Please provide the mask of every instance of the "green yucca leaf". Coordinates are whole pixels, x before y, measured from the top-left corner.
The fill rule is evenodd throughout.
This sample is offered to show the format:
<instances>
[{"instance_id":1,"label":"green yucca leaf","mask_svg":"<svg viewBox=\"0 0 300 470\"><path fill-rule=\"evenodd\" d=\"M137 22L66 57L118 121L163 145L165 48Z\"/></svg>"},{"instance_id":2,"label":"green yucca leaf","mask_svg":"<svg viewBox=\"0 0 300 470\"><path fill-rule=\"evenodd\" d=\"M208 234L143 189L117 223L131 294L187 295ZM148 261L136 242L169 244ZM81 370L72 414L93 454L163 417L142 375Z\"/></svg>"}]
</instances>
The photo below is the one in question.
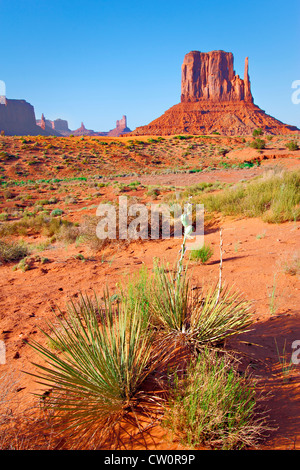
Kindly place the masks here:
<instances>
[{"instance_id":1,"label":"green yucca leaf","mask_svg":"<svg viewBox=\"0 0 300 470\"><path fill-rule=\"evenodd\" d=\"M217 343L226 339L227 337L245 332L252 324L250 303L242 299L239 294L230 289L219 289L218 285L209 289L206 293L202 292L195 295L189 286L189 281L186 268L180 277L174 278L171 273L166 273L165 269L160 268L156 270L152 291L152 300L149 308L152 324L156 324L168 332L179 333L185 334L187 341L202 343Z\"/></svg>"},{"instance_id":2,"label":"green yucca leaf","mask_svg":"<svg viewBox=\"0 0 300 470\"><path fill-rule=\"evenodd\" d=\"M73 427L78 432L88 435L89 431L87 427L91 426L90 433L101 432L105 421L115 422L137 403L141 399L147 399L147 394L143 392L140 387L159 362L159 355L153 354L153 335L145 329L144 318L139 314L138 305L129 311L124 301L114 306L106 293L104 297L104 306L100 306L98 300L82 296L79 304L70 303L68 317L61 319L57 318L59 326L48 325L52 330L50 334L42 331L55 347L55 352L35 341L28 343L44 358L45 364L35 364L39 372L33 375L38 379L38 383L51 387L51 392L46 405L55 412L55 416L68 422L67 427Z\"/></svg>"}]
</instances>

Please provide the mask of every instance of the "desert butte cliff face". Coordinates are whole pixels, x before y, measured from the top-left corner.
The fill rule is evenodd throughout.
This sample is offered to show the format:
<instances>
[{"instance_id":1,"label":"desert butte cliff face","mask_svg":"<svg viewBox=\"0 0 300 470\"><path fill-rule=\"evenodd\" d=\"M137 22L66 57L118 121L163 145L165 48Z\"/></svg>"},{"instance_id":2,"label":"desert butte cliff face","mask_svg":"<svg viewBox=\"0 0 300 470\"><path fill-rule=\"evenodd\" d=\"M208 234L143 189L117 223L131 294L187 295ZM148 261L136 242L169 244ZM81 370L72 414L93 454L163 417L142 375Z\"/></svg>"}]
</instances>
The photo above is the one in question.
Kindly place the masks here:
<instances>
[{"instance_id":1,"label":"desert butte cliff face","mask_svg":"<svg viewBox=\"0 0 300 470\"><path fill-rule=\"evenodd\" d=\"M168 110L160 117L154 120L148 125L136 128L132 135L208 134L215 132L227 135L250 135L254 129L259 127L269 134L300 133L299 129L293 126L289 126L270 116L253 103L253 99L248 69L248 57L245 62L244 80L235 74L233 66L233 54L229 52L215 51L204 53L197 51L193 51L185 55L182 67L181 94L181 102Z\"/></svg>"},{"instance_id":2,"label":"desert butte cliff face","mask_svg":"<svg viewBox=\"0 0 300 470\"><path fill-rule=\"evenodd\" d=\"M24 100L7 99L3 96L0 102L0 131L4 131L5 135L50 135L45 129L41 129L36 123L35 115L33 106Z\"/></svg>"}]
</instances>

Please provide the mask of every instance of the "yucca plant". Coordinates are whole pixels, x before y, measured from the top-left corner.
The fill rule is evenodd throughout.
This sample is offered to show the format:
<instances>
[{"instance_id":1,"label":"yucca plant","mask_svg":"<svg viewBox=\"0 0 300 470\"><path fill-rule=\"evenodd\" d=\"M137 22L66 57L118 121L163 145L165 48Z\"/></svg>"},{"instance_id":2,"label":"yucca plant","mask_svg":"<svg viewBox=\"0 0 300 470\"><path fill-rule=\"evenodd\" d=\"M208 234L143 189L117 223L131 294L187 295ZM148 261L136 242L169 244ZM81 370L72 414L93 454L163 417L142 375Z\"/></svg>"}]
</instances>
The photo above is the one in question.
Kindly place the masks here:
<instances>
[{"instance_id":1,"label":"yucca plant","mask_svg":"<svg viewBox=\"0 0 300 470\"><path fill-rule=\"evenodd\" d=\"M75 438L75 446L88 445L98 446L112 433L120 437L121 424L127 421L134 422L139 427L135 412L139 409L139 417L143 414L144 404L148 402L148 407L159 402L157 396L150 389L146 394L141 386L157 366L162 353L155 354L152 345L152 333L145 330L143 320L137 307L129 312L124 302L114 304L106 293L104 299L104 306L99 305L98 300L82 296L79 304L70 303L68 316L62 320L58 318L59 328L50 323L51 333L43 332L47 339L51 341L52 347L47 347L35 341L28 343L46 360L46 365L34 364L41 372L34 375L40 384L50 387L51 392L44 404L53 412L54 418L64 429L64 433L69 432L69 442Z\"/></svg>"},{"instance_id":2,"label":"yucca plant","mask_svg":"<svg viewBox=\"0 0 300 470\"><path fill-rule=\"evenodd\" d=\"M191 214L192 210L192 204L188 203L186 212L181 218L184 229L184 235L179 258L175 267L175 276L171 272L167 273L165 267L156 265L154 271L154 282L152 286L151 301L149 308L149 312L152 323L173 336L176 340L180 339L183 344L192 343L196 348L204 344L218 344L230 336L245 332L252 323L249 303L241 299L240 295L231 289L223 289L220 276L218 285L210 289L207 293L195 292L190 289L187 271L188 266L184 267L184 256L186 252L186 240L192 236Z\"/></svg>"},{"instance_id":3,"label":"yucca plant","mask_svg":"<svg viewBox=\"0 0 300 470\"><path fill-rule=\"evenodd\" d=\"M194 291L190 288L186 267L180 278L175 277L164 269L160 269L155 272L155 279L152 290L152 300L149 306L149 312L152 323L173 336L180 334L182 340L199 346L205 344L215 345L221 343L230 336L239 334L248 330L252 323L250 303L242 299L240 295L232 289L222 288L218 285L211 288L206 292Z\"/></svg>"}]
</instances>

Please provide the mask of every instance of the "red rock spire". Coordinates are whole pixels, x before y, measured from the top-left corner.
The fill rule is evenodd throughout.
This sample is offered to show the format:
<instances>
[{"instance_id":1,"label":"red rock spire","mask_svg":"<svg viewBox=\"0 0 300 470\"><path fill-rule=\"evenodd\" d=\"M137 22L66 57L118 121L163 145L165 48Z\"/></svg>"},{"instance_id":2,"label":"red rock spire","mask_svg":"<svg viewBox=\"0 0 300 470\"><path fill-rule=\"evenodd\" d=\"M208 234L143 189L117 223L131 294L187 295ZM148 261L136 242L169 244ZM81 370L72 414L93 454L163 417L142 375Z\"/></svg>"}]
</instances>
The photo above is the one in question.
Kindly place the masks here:
<instances>
[{"instance_id":1,"label":"red rock spire","mask_svg":"<svg viewBox=\"0 0 300 470\"><path fill-rule=\"evenodd\" d=\"M253 99L251 91L249 74L248 70L249 66L248 57L246 57L245 60L244 79L244 99L246 102L250 102L253 103Z\"/></svg>"}]
</instances>

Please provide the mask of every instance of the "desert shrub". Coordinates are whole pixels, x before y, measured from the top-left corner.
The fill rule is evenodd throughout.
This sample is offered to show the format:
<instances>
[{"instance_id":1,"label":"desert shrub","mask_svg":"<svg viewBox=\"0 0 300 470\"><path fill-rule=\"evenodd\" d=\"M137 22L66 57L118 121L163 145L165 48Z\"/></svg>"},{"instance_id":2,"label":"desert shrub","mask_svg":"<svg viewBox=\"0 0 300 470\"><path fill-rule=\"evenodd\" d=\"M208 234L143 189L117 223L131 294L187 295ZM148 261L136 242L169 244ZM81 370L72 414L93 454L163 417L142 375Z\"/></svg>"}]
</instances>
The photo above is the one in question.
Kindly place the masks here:
<instances>
[{"instance_id":1,"label":"desert shrub","mask_svg":"<svg viewBox=\"0 0 300 470\"><path fill-rule=\"evenodd\" d=\"M256 149L264 149L265 147L265 141L262 139L256 138L255 140L250 143L250 147Z\"/></svg>"},{"instance_id":2,"label":"desert shrub","mask_svg":"<svg viewBox=\"0 0 300 470\"><path fill-rule=\"evenodd\" d=\"M190 259L193 261L201 261L202 264L206 263L211 257L213 254L213 249L210 247L212 246L206 245L204 243L203 247L200 248L196 250L192 250L190 254Z\"/></svg>"},{"instance_id":3,"label":"desert shrub","mask_svg":"<svg viewBox=\"0 0 300 470\"><path fill-rule=\"evenodd\" d=\"M19 270L23 271L21 272L25 272L29 270L30 270L33 264L31 259L27 257L26 257L22 259L21 259L18 264L16 264L13 268L14 271Z\"/></svg>"},{"instance_id":4,"label":"desert shrub","mask_svg":"<svg viewBox=\"0 0 300 470\"><path fill-rule=\"evenodd\" d=\"M53 217L59 216L63 214L63 210L58 208L54 209L53 211L51 211L50 215Z\"/></svg>"},{"instance_id":5,"label":"desert shrub","mask_svg":"<svg viewBox=\"0 0 300 470\"><path fill-rule=\"evenodd\" d=\"M56 236L56 240L62 241L66 243L74 243L80 235L80 230L78 226L71 223L67 224L62 224Z\"/></svg>"},{"instance_id":6,"label":"desert shrub","mask_svg":"<svg viewBox=\"0 0 300 470\"><path fill-rule=\"evenodd\" d=\"M256 128L258 129L254 129L252 134L254 138L255 137L258 136L263 135L263 130L260 128Z\"/></svg>"},{"instance_id":7,"label":"desert shrub","mask_svg":"<svg viewBox=\"0 0 300 470\"><path fill-rule=\"evenodd\" d=\"M200 200L204 203L205 211L216 211L221 212L227 215L233 215L242 214L249 217L261 217L266 221L270 223L278 223L288 221L299 220L300 216L300 210L299 206L300 200L300 171L286 171L268 176L246 183L240 183L217 194L211 195L207 195Z\"/></svg>"},{"instance_id":8,"label":"desert shrub","mask_svg":"<svg viewBox=\"0 0 300 470\"><path fill-rule=\"evenodd\" d=\"M13 261L17 261L23 258L27 255L29 251L27 246L24 242L20 241L8 242L1 240L0 241L0 264L7 262Z\"/></svg>"},{"instance_id":9,"label":"desert shrub","mask_svg":"<svg viewBox=\"0 0 300 470\"><path fill-rule=\"evenodd\" d=\"M192 138L192 136L188 135L176 135L178 136L174 136L173 139L182 140L188 140Z\"/></svg>"},{"instance_id":10,"label":"desert shrub","mask_svg":"<svg viewBox=\"0 0 300 470\"><path fill-rule=\"evenodd\" d=\"M160 353L155 354L152 347L153 341L153 333L145 333L142 319L137 308L129 312L125 302L113 302L106 293L104 297L104 304L100 304L98 299L81 296L80 302L69 304L67 317L61 319L57 317L59 328L49 323L50 333L42 332L53 345L50 349L33 340L29 343L46 361L46 366L37 365L39 372L35 375L40 383L52 388L52 392L45 402L45 407L54 413L54 422L63 427L65 433L69 433L69 443L75 437L77 447L96 448L109 436L113 436L116 442L122 424L127 421L139 425L135 412L143 405L153 406L155 395L151 388L146 392L142 385L159 364Z\"/></svg>"},{"instance_id":11,"label":"desert shrub","mask_svg":"<svg viewBox=\"0 0 300 470\"><path fill-rule=\"evenodd\" d=\"M97 226L101 218L97 216L85 216L80 226L80 236L82 237L82 241L86 243L93 251L98 251L107 246L113 244L126 244L130 243L133 239L140 237L139 232L138 234L139 228L135 231L131 224L137 218L133 215L128 215L127 220L127 227L128 231L126 239L121 237L124 236L120 233L121 227L119 223L119 207L117 204L116 209L116 229L115 238L106 238L102 239L98 238L96 231ZM151 214L148 210L148 227L140 227L141 230L144 229L150 233L151 229L155 230L155 226L154 222L151 227ZM128 200L128 213L130 213L130 209L133 204L137 204L135 198L133 198ZM161 234L161 226L159 229Z\"/></svg>"},{"instance_id":12,"label":"desert shrub","mask_svg":"<svg viewBox=\"0 0 300 470\"><path fill-rule=\"evenodd\" d=\"M153 198L154 199L155 199L159 196L160 192L158 188L152 187L151 188L150 187L146 193L146 195Z\"/></svg>"},{"instance_id":13,"label":"desert shrub","mask_svg":"<svg viewBox=\"0 0 300 470\"><path fill-rule=\"evenodd\" d=\"M10 215L6 212L2 212L1 214L0 212L0 221L4 221L8 220L9 216Z\"/></svg>"},{"instance_id":14,"label":"desert shrub","mask_svg":"<svg viewBox=\"0 0 300 470\"><path fill-rule=\"evenodd\" d=\"M134 181L132 182L131 182L127 185L131 188L136 189L137 187L141 185L142 184L138 181Z\"/></svg>"},{"instance_id":15,"label":"desert shrub","mask_svg":"<svg viewBox=\"0 0 300 470\"><path fill-rule=\"evenodd\" d=\"M217 155L220 155L225 156L229 151L229 149L225 148L220 148L217 153L219 154Z\"/></svg>"},{"instance_id":16,"label":"desert shrub","mask_svg":"<svg viewBox=\"0 0 300 470\"><path fill-rule=\"evenodd\" d=\"M164 424L180 437L183 445L194 446L205 445L220 449L240 449L246 446L254 446L261 436L264 426L264 420L258 418L255 412L256 400L255 383L245 376L240 376L231 360L225 355L219 356L205 348L199 356L191 361L184 373L175 374L169 378L172 382L170 395L164 419Z\"/></svg>"},{"instance_id":17,"label":"desert shrub","mask_svg":"<svg viewBox=\"0 0 300 470\"><path fill-rule=\"evenodd\" d=\"M51 237L59 232L62 226L74 225L70 222L62 219L58 217L53 217L43 214L39 214L34 216L24 216L21 220L10 223L6 223L0 226L0 236L19 235L25 235L29 229L35 232L46 236Z\"/></svg>"},{"instance_id":18,"label":"desert shrub","mask_svg":"<svg viewBox=\"0 0 300 470\"><path fill-rule=\"evenodd\" d=\"M83 220L80 225L79 234L83 243L87 244L92 251L98 251L110 244L111 240L109 238L103 239L98 238L96 231L97 225L99 221L99 217L93 216L84 216Z\"/></svg>"},{"instance_id":19,"label":"desert shrub","mask_svg":"<svg viewBox=\"0 0 300 470\"><path fill-rule=\"evenodd\" d=\"M289 150L294 151L299 149L298 142L296 141L290 141L285 144L285 145Z\"/></svg>"}]
</instances>

